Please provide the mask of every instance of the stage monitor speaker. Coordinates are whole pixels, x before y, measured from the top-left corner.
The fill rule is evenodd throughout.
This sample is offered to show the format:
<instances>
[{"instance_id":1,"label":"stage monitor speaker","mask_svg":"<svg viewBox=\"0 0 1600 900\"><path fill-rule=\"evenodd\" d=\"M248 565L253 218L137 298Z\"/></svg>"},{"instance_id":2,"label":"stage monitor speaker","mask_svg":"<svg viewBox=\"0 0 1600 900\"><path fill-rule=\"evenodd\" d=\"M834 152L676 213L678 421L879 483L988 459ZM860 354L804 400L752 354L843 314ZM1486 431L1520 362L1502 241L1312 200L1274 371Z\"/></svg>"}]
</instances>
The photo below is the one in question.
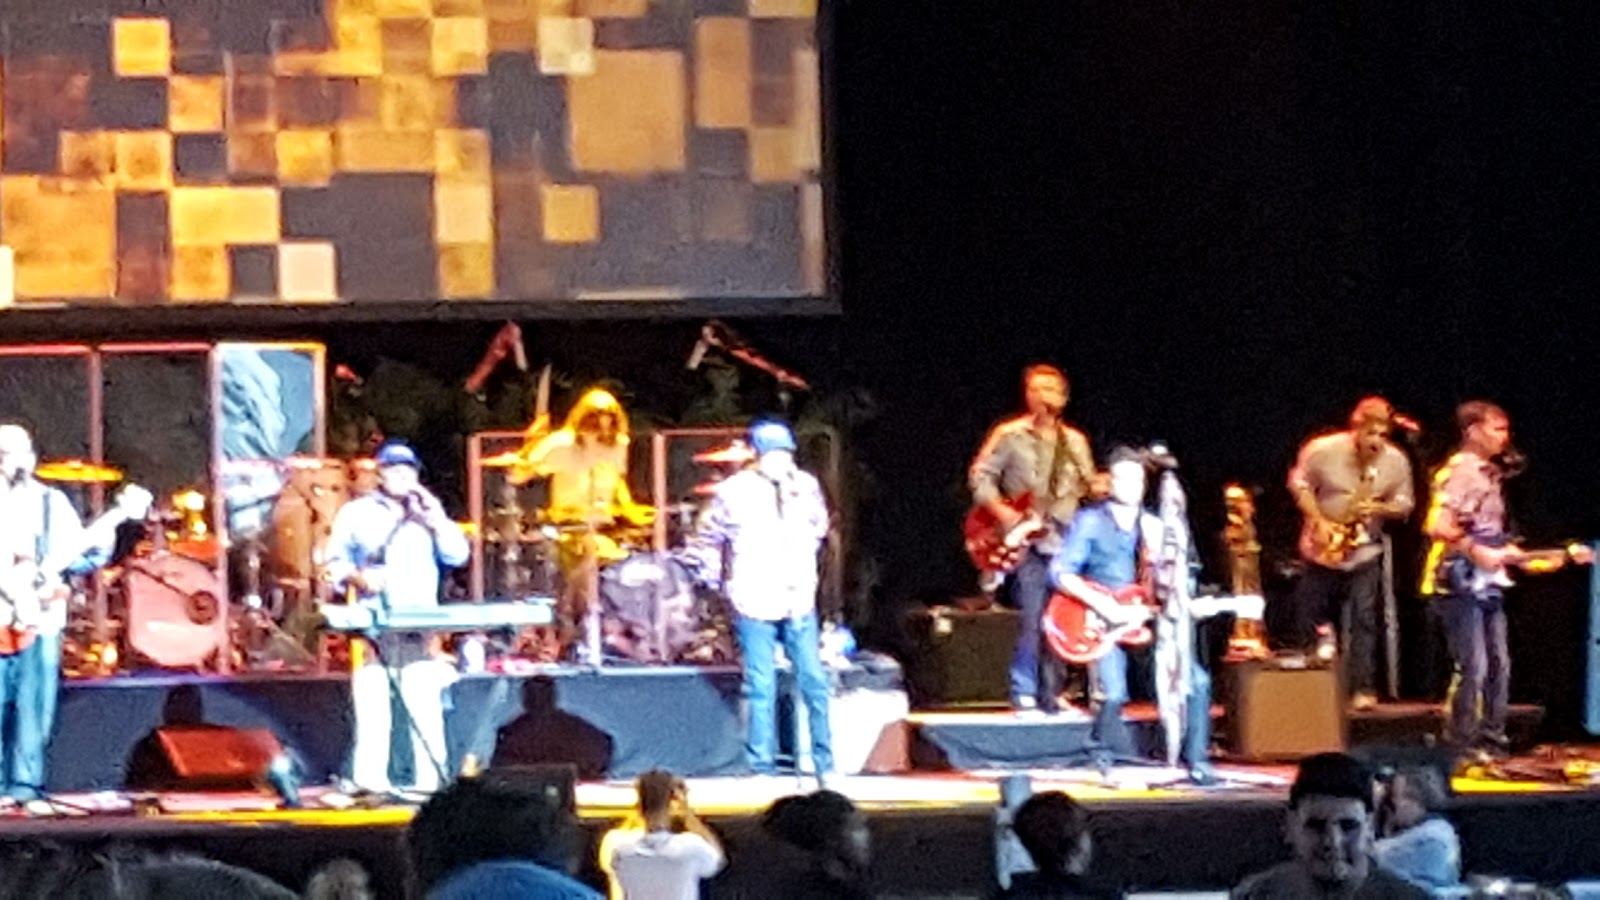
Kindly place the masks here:
<instances>
[{"instance_id":1,"label":"stage monitor speaker","mask_svg":"<svg viewBox=\"0 0 1600 900\"><path fill-rule=\"evenodd\" d=\"M570 764L541 764L535 765L492 766L478 778L486 785L497 785L516 791L542 795L545 799L574 814L577 808L575 792L578 775L577 766Z\"/></svg>"},{"instance_id":2,"label":"stage monitor speaker","mask_svg":"<svg viewBox=\"0 0 1600 900\"><path fill-rule=\"evenodd\" d=\"M159 754L147 771L136 773L130 771L130 786L175 790L238 790L261 785L271 761L283 752L283 748L272 732L266 729L245 729L206 725L160 727L154 733L154 750Z\"/></svg>"},{"instance_id":3,"label":"stage monitor speaker","mask_svg":"<svg viewBox=\"0 0 1600 900\"><path fill-rule=\"evenodd\" d=\"M1021 624L1017 611L1000 608L971 611L942 606L912 611L907 617L908 642L905 672L915 705L922 707L969 704L1006 704L1009 699L1009 666Z\"/></svg>"},{"instance_id":4,"label":"stage monitor speaker","mask_svg":"<svg viewBox=\"0 0 1600 900\"><path fill-rule=\"evenodd\" d=\"M1240 663L1227 666L1232 680L1230 721L1234 752L1243 759L1255 761L1297 759L1323 752L1344 751L1347 740L1347 725L1340 679L1337 668L1281 668L1268 663Z\"/></svg>"}]
</instances>

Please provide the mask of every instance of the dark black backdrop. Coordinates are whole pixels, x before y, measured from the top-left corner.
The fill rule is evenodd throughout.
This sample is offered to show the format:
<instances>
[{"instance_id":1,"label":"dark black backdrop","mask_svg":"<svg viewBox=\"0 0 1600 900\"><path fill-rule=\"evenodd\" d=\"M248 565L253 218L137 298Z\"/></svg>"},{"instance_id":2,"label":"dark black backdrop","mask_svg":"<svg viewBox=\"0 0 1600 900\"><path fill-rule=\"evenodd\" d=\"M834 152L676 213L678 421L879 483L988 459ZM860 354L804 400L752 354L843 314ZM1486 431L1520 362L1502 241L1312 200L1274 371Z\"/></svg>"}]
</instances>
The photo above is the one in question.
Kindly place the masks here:
<instances>
[{"instance_id":1,"label":"dark black backdrop","mask_svg":"<svg viewBox=\"0 0 1600 900\"><path fill-rule=\"evenodd\" d=\"M1102 450L1114 441L1166 438L1185 464L1199 529L1216 531L1221 483L1236 478L1264 487L1263 525L1271 551L1287 551L1292 519L1280 479L1299 441L1337 422L1361 392L1381 391L1428 426L1418 452L1431 465L1448 450L1451 406L1479 394L1504 403L1533 465L1513 498L1525 531L1539 538L1600 533L1591 418L1600 377L1591 358L1600 330L1593 308L1600 167L1600 8L1588 3L1335 2L1141 3L840 0L832 5L829 63L841 318L736 321L756 344L832 393L854 388L872 398L875 415L852 435L868 471L861 540L883 569L878 604L947 597L972 588L956 535L966 460L989 424L1016 406L1018 369L1039 359L1063 364L1073 379L1071 414ZM693 393L695 377L682 372L697 322L528 322L531 350L570 371L616 375L669 414ZM324 325L304 320L256 326L130 320L115 333L313 335L357 368L389 355L457 377L469 369L494 326L471 322ZM1556 624L1523 623L1524 666L1555 665L1518 676L1519 693L1571 710L1581 671L1581 603L1568 596ZM35 315L0 323L17 338L50 335L50 321Z\"/></svg>"}]
</instances>

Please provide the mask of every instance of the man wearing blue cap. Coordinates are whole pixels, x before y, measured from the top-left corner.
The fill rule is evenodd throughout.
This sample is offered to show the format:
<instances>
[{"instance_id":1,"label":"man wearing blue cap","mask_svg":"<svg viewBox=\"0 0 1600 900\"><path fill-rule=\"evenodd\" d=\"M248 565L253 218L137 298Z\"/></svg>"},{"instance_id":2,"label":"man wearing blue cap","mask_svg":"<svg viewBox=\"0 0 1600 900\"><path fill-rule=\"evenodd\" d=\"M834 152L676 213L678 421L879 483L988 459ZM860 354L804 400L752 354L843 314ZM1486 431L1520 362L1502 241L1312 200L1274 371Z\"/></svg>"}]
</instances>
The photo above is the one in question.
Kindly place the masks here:
<instances>
[{"instance_id":1,"label":"man wearing blue cap","mask_svg":"<svg viewBox=\"0 0 1600 900\"><path fill-rule=\"evenodd\" d=\"M762 420L751 427L749 441L757 456L755 464L718 484L698 529L697 542L708 572L726 576L725 592L735 612L735 627L743 658L743 687L748 705L747 759L754 773L774 775L776 750L776 650L779 640L793 667L806 706L815 770L821 781L833 766L828 712L830 696L828 679L820 659L816 599L819 551L829 529L829 512L817 479L795 465L795 437L785 423Z\"/></svg>"},{"instance_id":2,"label":"man wearing blue cap","mask_svg":"<svg viewBox=\"0 0 1600 900\"><path fill-rule=\"evenodd\" d=\"M461 528L449 518L437 497L420 485L420 460L405 443L390 441L375 454L380 488L345 504L335 517L328 545L327 576L336 589L354 595L356 601L390 610L437 606L442 569L462 566L469 558L470 547ZM367 658L351 676L355 729L351 780L361 789L377 793L390 791L389 754L391 739L391 680L396 681L410 723L414 768L413 786L422 791L437 790L446 758L442 696L454 676L450 666L429 656L424 638L415 634L386 634L377 641L377 659Z\"/></svg>"}]
</instances>

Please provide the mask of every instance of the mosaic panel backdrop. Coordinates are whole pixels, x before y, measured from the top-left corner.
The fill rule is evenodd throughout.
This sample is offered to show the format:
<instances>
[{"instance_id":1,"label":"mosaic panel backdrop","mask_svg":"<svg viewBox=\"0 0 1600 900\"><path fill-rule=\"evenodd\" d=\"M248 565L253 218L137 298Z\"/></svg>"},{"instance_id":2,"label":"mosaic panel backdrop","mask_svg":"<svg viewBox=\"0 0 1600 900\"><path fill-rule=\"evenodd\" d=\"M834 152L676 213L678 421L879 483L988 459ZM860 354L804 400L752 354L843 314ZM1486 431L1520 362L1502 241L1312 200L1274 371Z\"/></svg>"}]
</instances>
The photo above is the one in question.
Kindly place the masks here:
<instances>
[{"instance_id":1,"label":"mosaic panel backdrop","mask_svg":"<svg viewBox=\"0 0 1600 900\"><path fill-rule=\"evenodd\" d=\"M178 303L800 297L824 295L825 252L821 185L821 95L813 0L3 0L0 5L0 241L0 284L14 282L15 302Z\"/></svg>"}]
</instances>

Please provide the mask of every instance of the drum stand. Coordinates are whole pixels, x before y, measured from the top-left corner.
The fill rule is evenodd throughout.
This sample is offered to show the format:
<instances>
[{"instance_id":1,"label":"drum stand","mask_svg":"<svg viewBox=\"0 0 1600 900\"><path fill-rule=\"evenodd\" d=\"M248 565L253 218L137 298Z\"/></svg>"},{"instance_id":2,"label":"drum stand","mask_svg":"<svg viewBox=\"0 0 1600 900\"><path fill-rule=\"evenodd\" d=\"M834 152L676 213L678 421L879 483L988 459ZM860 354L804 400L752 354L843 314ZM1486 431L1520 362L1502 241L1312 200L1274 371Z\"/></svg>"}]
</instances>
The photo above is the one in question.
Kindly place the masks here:
<instances>
[{"instance_id":1,"label":"drum stand","mask_svg":"<svg viewBox=\"0 0 1600 900\"><path fill-rule=\"evenodd\" d=\"M312 665L315 661L311 653L277 624L273 610L264 601L261 591L261 571L262 545L259 535L253 535L243 541L245 593L241 608L235 612L232 631L234 643L246 668L257 668L278 659L292 667Z\"/></svg>"}]
</instances>

